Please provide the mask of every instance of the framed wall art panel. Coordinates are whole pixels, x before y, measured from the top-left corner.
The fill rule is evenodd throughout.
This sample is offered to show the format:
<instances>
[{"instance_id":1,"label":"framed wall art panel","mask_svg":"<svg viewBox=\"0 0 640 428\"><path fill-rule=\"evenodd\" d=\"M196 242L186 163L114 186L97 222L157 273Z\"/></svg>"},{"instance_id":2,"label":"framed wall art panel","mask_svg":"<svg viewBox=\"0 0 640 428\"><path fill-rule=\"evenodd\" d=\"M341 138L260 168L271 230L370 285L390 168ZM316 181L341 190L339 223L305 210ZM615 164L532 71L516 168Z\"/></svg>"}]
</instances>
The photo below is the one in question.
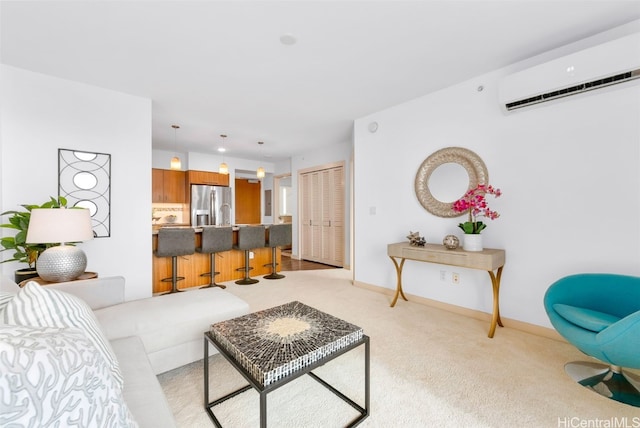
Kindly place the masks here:
<instances>
[{"instance_id":1,"label":"framed wall art panel","mask_svg":"<svg viewBox=\"0 0 640 428\"><path fill-rule=\"evenodd\" d=\"M111 165L111 155L77 150L58 149L59 184L59 195L65 197L69 207L77 206L89 209L91 216L93 232L95 237L110 237L110 187Z\"/></svg>"}]
</instances>

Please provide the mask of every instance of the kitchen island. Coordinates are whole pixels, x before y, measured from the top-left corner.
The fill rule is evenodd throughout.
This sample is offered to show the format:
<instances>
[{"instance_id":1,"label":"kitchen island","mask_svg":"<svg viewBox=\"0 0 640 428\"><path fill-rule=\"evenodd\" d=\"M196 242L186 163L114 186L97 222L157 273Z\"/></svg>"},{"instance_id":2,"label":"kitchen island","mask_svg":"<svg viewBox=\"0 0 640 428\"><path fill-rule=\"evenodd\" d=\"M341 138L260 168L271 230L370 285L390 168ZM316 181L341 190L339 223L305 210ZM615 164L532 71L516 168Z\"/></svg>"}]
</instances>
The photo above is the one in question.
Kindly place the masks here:
<instances>
[{"instance_id":1,"label":"kitchen island","mask_svg":"<svg viewBox=\"0 0 640 428\"><path fill-rule=\"evenodd\" d=\"M186 278L178 283L178 289L184 289L195 287L200 287L209 283L209 277L199 275L210 271L210 261L209 254L203 254L196 252L191 255L182 256L178 257L178 275ZM215 277L217 283L243 278L244 272L236 270L244 266L244 251L232 250L230 251L216 253L216 270L221 273ZM153 293L161 293L171 290L171 282L162 282L162 278L171 278L171 257L158 257L153 254ZM249 263L253 268L250 272L251 276L263 281L260 276L271 273L271 266L263 266L271 263L271 247L261 247L253 250L254 256ZM157 248L158 232L159 227L152 227L152 246L154 253ZM197 249L201 242L202 229L195 227L195 243ZM233 226L233 240L235 246L238 241L238 227ZM278 271L280 272L281 252L278 247L277 254ZM265 243L268 239L268 227L267 225Z\"/></svg>"}]
</instances>

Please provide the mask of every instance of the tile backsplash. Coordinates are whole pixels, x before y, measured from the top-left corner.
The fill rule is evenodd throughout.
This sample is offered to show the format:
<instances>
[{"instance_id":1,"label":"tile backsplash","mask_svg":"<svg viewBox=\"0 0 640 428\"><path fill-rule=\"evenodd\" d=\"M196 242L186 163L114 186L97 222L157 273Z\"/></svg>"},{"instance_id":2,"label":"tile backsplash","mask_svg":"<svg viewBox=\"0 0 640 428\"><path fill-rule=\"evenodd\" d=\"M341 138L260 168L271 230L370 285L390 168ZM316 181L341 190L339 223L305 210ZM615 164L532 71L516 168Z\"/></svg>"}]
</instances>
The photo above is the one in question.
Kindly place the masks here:
<instances>
[{"instance_id":1,"label":"tile backsplash","mask_svg":"<svg viewBox=\"0 0 640 428\"><path fill-rule=\"evenodd\" d=\"M184 224L189 223L189 217L185 204L152 204L152 224Z\"/></svg>"}]
</instances>

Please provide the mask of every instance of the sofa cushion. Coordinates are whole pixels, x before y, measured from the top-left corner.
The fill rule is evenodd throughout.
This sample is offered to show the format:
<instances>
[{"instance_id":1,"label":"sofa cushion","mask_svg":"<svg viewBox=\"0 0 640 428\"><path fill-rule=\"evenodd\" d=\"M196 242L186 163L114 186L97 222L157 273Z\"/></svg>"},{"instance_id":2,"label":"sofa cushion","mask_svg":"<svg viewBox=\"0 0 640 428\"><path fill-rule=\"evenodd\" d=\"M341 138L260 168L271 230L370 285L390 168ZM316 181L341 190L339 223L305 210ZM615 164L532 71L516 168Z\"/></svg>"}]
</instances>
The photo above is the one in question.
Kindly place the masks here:
<instances>
[{"instance_id":1,"label":"sofa cushion","mask_svg":"<svg viewBox=\"0 0 640 428\"><path fill-rule=\"evenodd\" d=\"M176 426L173 414L159 382L152 369L144 347L139 337L133 336L114 340L110 343L117 357L121 363L120 367L126 380L123 390L124 398L135 418L141 426L157 428L168 428Z\"/></svg>"},{"instance_id":2,"label":"sofa cushion","mask_svg":"<svg viewBox=\"0 0 640 428\"><path fill-rule=\"evenodd\" d=\"M566 320L573 324L590 331L599 332L610 326L612 324L620 320L619 317L601 312L585 308L572 306L564 304L554 304L553 307L558 314Z\"/></svg>"},{"instance_id":3,"label":"sofa cushion","mask_svg":"<svg viewBox=\"0 0 640 428\"><path fill-rule=\"evenodd\" d=\"M96 310L95 314L109 340L131 336L139 336L144 344L148 355L152 355L174 347L196 341L198 348L202 349L203 332L208 331L211 324L245 314L249 312L249 306L245 301L226 291L216 288L206 289L187 290L183 292L130 301L122 304Z\"/></svg>"},{"instance_id":4,"label":"sofa cushion","mask_svg":"<svg viewBox=\"0 0 640 428\"><path fill-rule=\"evenodd\" d=\"M119 384L115 380L104 358L82 330L73 328L57 328L8 325L0 325L0 394L4 407L0 415L0 426L30 426L137 427L125 401Z\"/></svg>"},{"instance_id":5,"label":"sofa cushion","mask_svg":"<svg viewBox=\"0 0 640 428\"><path fill-rule=\"evenodd\" d=\"M118 362L110 346L97 322L91 309L81 300L69 294L44 287L32 281L26 284L7 304L4 311L4 319L7 324L22 325L37 327L56 327L60 328L69 327L79 328L84 331L87 336L102 355L109 366L116 382L122 389L123 379Z\"/></svg>"},{"instance_id":6,"label":"sofa cushion","mask_svg":"<svg viewBox=\"0 0 640 428\"><path fill-rule=\"evenodd\" d=\"M83 301L93 310L122 303L125 301L125 279L121 276L111 276L84 280L76 280L72 281L48 284L46 288L52 288L75 296Z\"/></svg>"}]
</instances>

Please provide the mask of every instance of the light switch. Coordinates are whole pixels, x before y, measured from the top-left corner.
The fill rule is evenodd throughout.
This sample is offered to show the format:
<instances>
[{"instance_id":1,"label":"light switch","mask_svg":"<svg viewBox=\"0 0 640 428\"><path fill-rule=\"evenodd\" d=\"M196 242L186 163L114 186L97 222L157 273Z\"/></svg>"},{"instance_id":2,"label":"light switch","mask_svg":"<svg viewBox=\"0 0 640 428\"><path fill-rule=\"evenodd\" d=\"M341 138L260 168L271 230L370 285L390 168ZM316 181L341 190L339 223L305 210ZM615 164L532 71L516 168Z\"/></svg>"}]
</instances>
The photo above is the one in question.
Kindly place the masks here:
<instances>
[{"instance_id":1,"label":"light switch","mask_svg":"<svg viewBox=\"0 0 640 428\"><path fill-rule=\"evenodd\" d=\"M370 207L369 210L370 215L376 215L376 207L374 206L372 207Z\"/></svg>"}]
</instances>

